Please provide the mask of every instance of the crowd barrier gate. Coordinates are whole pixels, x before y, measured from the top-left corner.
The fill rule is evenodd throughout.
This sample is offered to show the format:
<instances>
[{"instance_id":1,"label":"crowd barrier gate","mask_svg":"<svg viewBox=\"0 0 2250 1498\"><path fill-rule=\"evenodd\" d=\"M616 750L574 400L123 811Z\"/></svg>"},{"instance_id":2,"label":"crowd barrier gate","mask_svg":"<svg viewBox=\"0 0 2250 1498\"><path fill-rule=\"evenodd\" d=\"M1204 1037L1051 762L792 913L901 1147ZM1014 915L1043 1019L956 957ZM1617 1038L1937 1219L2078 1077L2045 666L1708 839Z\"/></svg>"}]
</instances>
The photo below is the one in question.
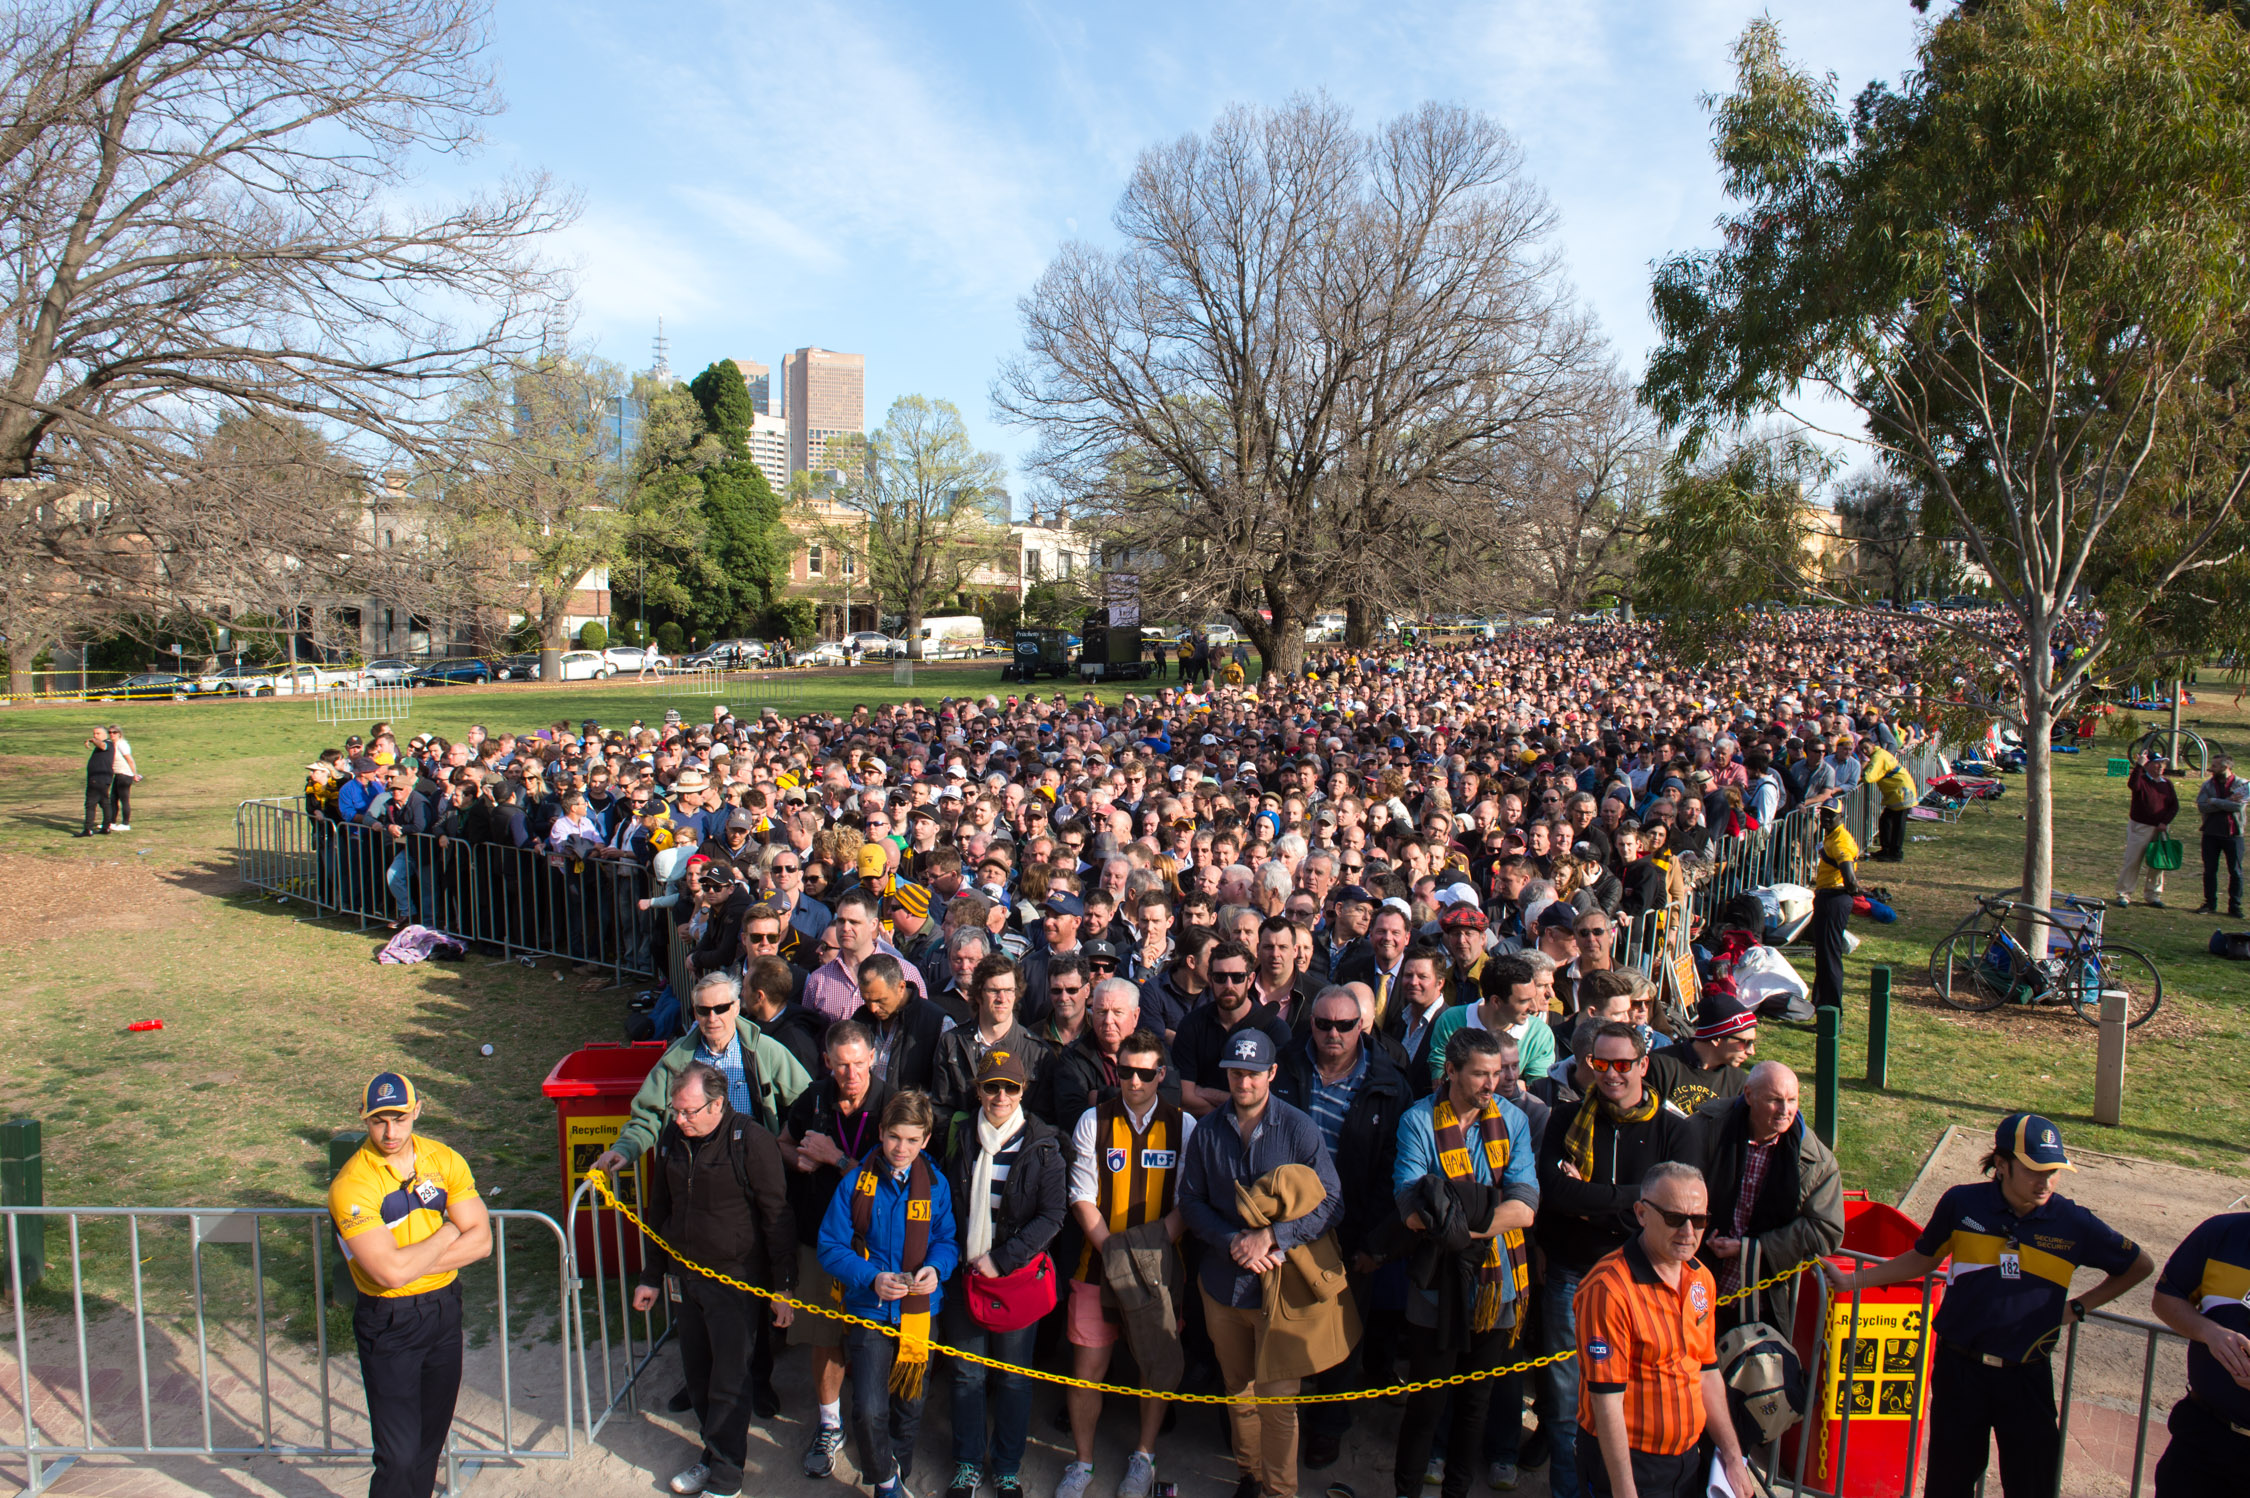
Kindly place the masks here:
<instances>
[{"instance_id":1,"label":"crowd barrier gate","mask_svg":"<svg viewBox=\"0 0 2250 1498\"><path fill-rule=\"evenodd\" d=\"M0 1208L5 1221L14 1348L14 1389L0 1388L0 1460L21 1459L29 1494L42 1493L71 1465L87 1457L276 1457L316 1461L367 1461L372 1448L338 1437L339 1423L365 1419L364 1399L355 1401L356 1350L330 1348L327 1311L338 1274L327 1211L314 1207L152 1208L44 1206ZM560 1225L546 1212L494 1209L491 1308L498 1352L497 1415L457 1415L446 1453L446 1491L458 1494L464 1479L485 1462L568 1461L577 1450L571 1309L574 1263ZM553 1241L557 1282L555 1354L563 1403L560 1414L519 1411L515 1393L516 1352L509 1292L511 1228ZM131 1366L98 1369L90 1345L84 1238L90 1227L114 1232L121 1223L130 1265ZM212 1330L228 1323L213 1314L211 1280L226 1275L205 1257L209 1246L247 1245L249 1323L255 1343L255 1379L239 1409L214 1389ZM61 1364L36 1362L19 1241L23 1222L33 1218L67 1226L68 1314L40 1318L41 1341L54 1341L48 1321L67 1344ZM192 1367L165 1374L161 1363L174 1349L159 1345L153 1383L149 1321L185 1319L152 1303L149 1267L168 1245L186 1250L188 1313L194 1324ZM279 1325L268 1281L277 1278L273 1249L285 1259L300 1246L308 1276L316 1374L309 1382L287 1367L289 1347L275 1345ZM555 1426L561 1445L532 1445L519 1438L519 1427ZM331 1356L351 1357L354 1376L337 1386ZM188 1392L188 1416L160 1392ZM482 1265L462 1272L482 1288Z\"/></svg>"},{"instance_id":2,"label":"crowd barrier gate","mask_svg":"<svg viewBox=\"0 0 2250 1498\"><path fill-rule=\"evenodd\" d=\"M663 912L640 910L638 902L655 894L650 873L632 859L557 856L542 847L470 842L421 832L393 838L386 827L312 817L290 798L256 798L238 803L236 818L238 878L276 897L303 901L319 915L356 918L363 929L371 922L386 923L412 909L416 923L472 943L497 948L503 957L547 956L609 969L620 985L626 974L653 974L670 924Z\"/></svg>"}]
</instances>

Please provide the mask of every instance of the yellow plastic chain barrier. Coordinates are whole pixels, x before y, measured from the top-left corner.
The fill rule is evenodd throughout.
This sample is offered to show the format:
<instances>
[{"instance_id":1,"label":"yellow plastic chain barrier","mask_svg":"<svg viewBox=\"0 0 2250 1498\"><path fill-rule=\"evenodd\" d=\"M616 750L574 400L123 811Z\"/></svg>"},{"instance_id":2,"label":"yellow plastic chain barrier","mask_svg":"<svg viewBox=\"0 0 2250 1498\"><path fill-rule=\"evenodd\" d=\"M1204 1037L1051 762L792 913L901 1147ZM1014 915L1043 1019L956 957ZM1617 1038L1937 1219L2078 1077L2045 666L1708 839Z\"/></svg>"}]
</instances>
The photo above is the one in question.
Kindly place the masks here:
<instances>
[{"instance_id":1,"label":"yellow plastic chain barrier","mask_svg":"<svg viewBox=\"0 0 2250 1498\"><path fill-rule=\"evenodd\" d=\"M1201 1404L1314 1404L1339 1403L1440 1389L1535 1369L1574 1358L1576 1349L1568 1348L1520 1363L1376 1389L1280 1396L1170 1393L1101 1383L1008 1363L932 1341L932 1351L992 1369L1020 1374L1040 1381L1111 1395ZM604 1174L590 1169L585 1178L608 1208L615 1210L682 1267L716 1282L788 1307L897 1338L899 1329L759 1287L684 1259L614 1194ZM1754 1295L1816 1266L1818 1259L1810 1259L1719 1298L1722 1305Z\"/></svg>"}]
</instances>

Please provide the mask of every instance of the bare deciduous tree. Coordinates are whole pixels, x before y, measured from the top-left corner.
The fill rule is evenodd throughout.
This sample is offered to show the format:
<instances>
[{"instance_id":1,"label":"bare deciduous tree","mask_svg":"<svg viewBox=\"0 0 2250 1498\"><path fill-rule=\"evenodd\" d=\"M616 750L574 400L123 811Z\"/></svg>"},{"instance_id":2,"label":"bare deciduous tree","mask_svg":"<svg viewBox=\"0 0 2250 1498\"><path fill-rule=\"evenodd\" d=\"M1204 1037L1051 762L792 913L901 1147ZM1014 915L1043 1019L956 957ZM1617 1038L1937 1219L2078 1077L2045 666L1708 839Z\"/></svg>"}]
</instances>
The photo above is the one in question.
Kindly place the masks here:
<instances>
[{"instance_id":1,"label":"bare deciduous tree","mask_svg":"<svg viewBox=\"0 0 2250 1498\"><path fill-rule=\"evenodd\" d=\"M1038 472L1135 559L1147 591L1231 612L1272 671L1293 672L1302 662L1304 624L1331 600L1384 598L1461 547L1459 512L1483 505L1497 447L1557 408L1589 339L1541 245L1551 219L1506 134L1482 115L1432 104L1362 134L1334 102L1314 97L1275 111L1230 110L1209 133L1145 152L1115 213L1122 251L1068 245L1022 305L1027 350L1004 371L994 395L1001 412L1039 429Z\"/></svg>"},{"instance_id":2,"label":"bare deciduous tree","mask_svg":"<svg viewBox=\"0 0 2250 1498\"><path fill-rule=\"evenodd\" d=\"M533 242L572 211L536 176L450 206L420 207L409 189L419 159L473 149L480 120L497 110L483 0L47 0L19 7L0 27L0 204L7 206L0 304L12 337L0 380L0 479L15 480L0 511L0 617L17 671L63 624L93 622L103 607L147 613L185 595L175 574L188 562L205 584L225 557L212 536L249 535L259 548L321 567L323 515L306 516L282 493L239 487L225 516L202 507L214 486L199 482L199 440L226 418L262 412L307 420L362 469L428 440L445 390L471 370L534 345L559 284L532 256ZM71 579L61 588L29 582L45 573Z\"/></svg>"}]
</instances>

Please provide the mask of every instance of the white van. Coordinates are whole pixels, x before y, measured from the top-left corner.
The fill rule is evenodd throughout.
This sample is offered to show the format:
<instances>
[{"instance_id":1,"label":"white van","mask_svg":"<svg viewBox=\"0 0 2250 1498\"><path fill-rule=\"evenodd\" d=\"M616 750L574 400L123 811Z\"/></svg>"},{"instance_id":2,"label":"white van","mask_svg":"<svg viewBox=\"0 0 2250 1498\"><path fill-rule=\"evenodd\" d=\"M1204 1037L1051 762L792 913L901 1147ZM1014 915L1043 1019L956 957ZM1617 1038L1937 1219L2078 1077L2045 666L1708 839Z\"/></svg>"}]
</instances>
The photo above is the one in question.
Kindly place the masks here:
<instances>
[{"instance_id":1,"label":"white van","mask_svg":"<svg viewBox=\"0 0 2250 1498\"><path fill-rule=\"evenodd\" d=\"M925 660L972 657L987 633L985 621L980 616L941 616L923 619L920 626L921 657Z\"/></svg>"}]
</instances>

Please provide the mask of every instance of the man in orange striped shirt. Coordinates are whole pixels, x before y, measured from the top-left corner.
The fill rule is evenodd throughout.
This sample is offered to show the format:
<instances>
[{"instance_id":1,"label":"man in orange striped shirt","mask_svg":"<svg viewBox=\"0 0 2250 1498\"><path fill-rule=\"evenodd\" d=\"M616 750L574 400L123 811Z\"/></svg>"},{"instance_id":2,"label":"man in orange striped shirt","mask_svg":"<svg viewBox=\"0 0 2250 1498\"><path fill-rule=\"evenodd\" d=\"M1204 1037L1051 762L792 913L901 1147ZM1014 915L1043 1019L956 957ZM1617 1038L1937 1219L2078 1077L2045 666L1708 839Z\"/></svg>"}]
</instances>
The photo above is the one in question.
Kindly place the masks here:
<instances>
[{"instance_id":1,"label":"man in orange striped shirt","mask_svg":"<svg viewBox=\"0 0 2250 1498\"><path fill-rule=\"evenodd\" d=\"M1715 1350L1716 1289L1710 1272L1694 1259L1709 1219L1707 1187L1698 1169L1670 1161L1654 1166L1644 1176L1635 1210L1642 1231L1596 1264L1582 1279L1575 1297L1579 1376L1577 1471L1597 1498L1701 1498L1714 1449L1736 1498L1756 1493L1734 1430Z\"/></svg>"}]
</instances>

